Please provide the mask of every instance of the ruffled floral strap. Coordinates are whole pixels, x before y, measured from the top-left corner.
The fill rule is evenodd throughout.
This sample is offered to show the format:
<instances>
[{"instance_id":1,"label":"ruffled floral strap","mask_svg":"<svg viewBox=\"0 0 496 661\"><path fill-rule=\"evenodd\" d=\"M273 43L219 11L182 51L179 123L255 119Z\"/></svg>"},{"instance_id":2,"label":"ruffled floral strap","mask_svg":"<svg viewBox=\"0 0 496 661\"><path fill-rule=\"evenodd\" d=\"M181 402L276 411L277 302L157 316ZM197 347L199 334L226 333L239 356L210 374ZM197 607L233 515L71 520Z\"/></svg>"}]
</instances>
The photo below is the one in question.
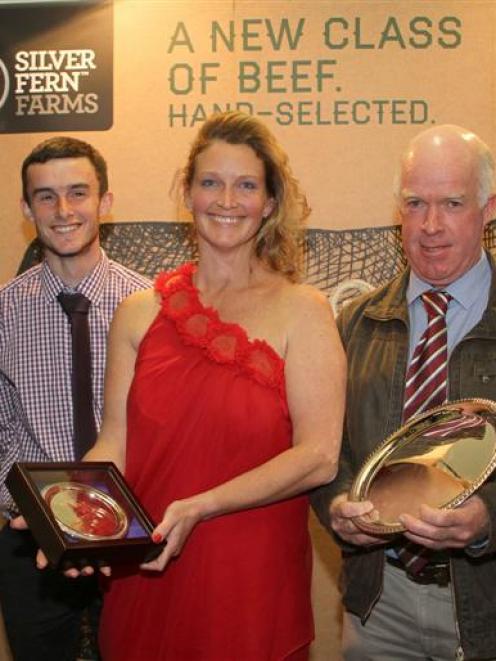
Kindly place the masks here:
<instances>
[{"instance_id":1,"label":"ruffled floral strap","mask_svg":"<svg viewBox=\"0 0 496 661\"><path fill-rule=\"evenodd\" d=\"M227 365L263 385L278 390L286 403L284 384L284 361L265 340L250 340L242 327L234 323L223 322L215 309L203 306L200 301L198 292L191 281L196 268L195 264L187 263L174 271L162 273L156 278L155 289L162 297L162 313L174 323L181 338L184 343L202 348L206 355L214 362Z\"/></svg>"}]
</instances>

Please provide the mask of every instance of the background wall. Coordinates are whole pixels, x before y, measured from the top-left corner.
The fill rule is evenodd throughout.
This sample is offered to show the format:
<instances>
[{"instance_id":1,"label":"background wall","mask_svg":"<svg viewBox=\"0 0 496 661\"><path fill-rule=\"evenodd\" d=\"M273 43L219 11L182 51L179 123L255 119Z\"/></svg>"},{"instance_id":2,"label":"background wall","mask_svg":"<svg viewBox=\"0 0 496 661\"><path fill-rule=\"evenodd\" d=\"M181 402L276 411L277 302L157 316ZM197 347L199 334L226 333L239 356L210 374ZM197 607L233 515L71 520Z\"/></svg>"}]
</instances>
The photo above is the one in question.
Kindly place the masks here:
<instances>
[{"instance_id":1,"label":"background wall","mask_svg":"<svg viewBox=\"0 0 496 661\"><path fill-rule=\"evenodd\" d=\"M66 15L59 14L67 3L51 3L49 18L36 13L49 3L16 3L0 0L0 283L13 276L34 230L19 215L19 167L25 155L38 141L57 133L69 133L94 143L108 160L115 199L113 220L171 220L186 217L168 191L200 122L213 111L237 107L262 116L287 149L293 168L306 190L313 210L311 226L339 229L388 225L391 221L391 187L398 156L411 135L435 123L457 123L477 131L492 147L496 147L495 102L495 46L496 4L491 0L410 1L356 0L264 0L129 0L73 2ZM318 635L313 658L338 660L339 610L335 581L339 566L337 549L312 519L312 534L316 545L315 599ZM30 60L26 78L16 76L26 71L18 52L60 52L76 48L94 53L85 73L77 76L67 59L57 70L56 60ZM60 78L43 76L64 72L78 82L76 89ZM67 111L78 95L87 103Z\"/></svg>"},{"instance_id":2,"label":"background wall","mask_svg":"<svg viewBox=\"0 0 496 661\"><path fill-rule=\"evenodd\" d=\"M108 159L115 198L114 219L174 219L181 215L168 190L198 125L212 110L237 106L257 113L266 120L287 149L295 171L307 191L313 211L309 224L319 227L348 228L389 224L391 217L391 182L399 152L414 133L433 123L458 123L476 130L493 147L496 143L494 87L496 4L490 0L418 2L407 0L318 1L278 0L115 0L113 7L113 36L103 32L102 43L113 39L113 119L109 130L69 131L96 144ZM18 210L19 187L18 170L24 156L35 143L62 128L47 132L12 133L5 129L0 135L0 282L12 276L32 230L23 223ZM72 48L76 34L88 35L78 41L79 49L93 38L94 27L102 24L109 11L105 3L78 3L82 13L44 27L42 34L27 32L9 50ZM14 6L20 26L36 12L32 4L0 3L0 48L12 35L2 16ZM95 68L79 83L82 92L95 86L95 77L112 65L96 51ZM53 113L41 115L39 106L32 111L39 124L53 122ZM52 17L63 3L51 4ZM25 100L24 115L31 110ZM61 125L68 117L59 114Z\"/></svg>"}]
</instances>

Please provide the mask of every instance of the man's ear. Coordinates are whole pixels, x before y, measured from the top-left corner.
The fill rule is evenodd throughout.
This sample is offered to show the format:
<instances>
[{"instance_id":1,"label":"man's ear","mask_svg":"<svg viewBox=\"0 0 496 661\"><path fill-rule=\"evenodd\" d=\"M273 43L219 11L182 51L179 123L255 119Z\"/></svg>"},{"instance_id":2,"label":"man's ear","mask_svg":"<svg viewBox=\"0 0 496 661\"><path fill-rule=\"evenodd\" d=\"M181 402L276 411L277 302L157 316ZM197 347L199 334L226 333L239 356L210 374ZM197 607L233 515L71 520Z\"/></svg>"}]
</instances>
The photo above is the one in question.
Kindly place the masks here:
<instances>
[{"instance_id":1,"label":"man's ear","mask_svg":"<svg viewBox=\"0 0 496 661\"><path fill-rule=\"evenodd\" d=\"M113 204L113 195L110 191L106 191L102 196L99 203L99 216L103 217L107 216L110 212Z\"/></svg>"},{"instance_id":2,"label":"man's ear","mask_svg":"<svg viewBox=\"0 0 496 661\"><path fill-rule=\"evenodd\" d=\"M34 222L34 219L32 211L29 205L24 199L25 198L21 198L20 203L20 205L21 211L25 219L30 222Z\"/></svg>"},{"instance_id":3,"label":"man's ear","mask_svg":"<svg viewBox=\"0 0 496 661\"><path fill-rule=\"evenodd\" d=\"M496 194L492 194L489 198L482 210L483 218L483 226L487 225L490 221L496 218Z\"/></svg>"}]
</instances>

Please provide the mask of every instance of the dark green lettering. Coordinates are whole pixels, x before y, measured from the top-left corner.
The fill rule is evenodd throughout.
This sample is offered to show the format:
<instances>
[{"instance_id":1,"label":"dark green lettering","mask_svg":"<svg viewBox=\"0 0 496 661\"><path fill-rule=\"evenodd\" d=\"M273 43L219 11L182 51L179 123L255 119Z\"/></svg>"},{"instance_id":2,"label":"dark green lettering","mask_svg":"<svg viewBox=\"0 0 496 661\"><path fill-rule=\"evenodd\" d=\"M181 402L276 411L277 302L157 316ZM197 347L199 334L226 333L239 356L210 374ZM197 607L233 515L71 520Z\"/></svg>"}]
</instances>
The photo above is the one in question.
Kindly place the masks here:
<instances>
[{"instance_id":1,"label":"dark green lettering","mask_svg":"<svg viewBox=\"0 0 496 661\"><path fill-rule=\"evenodd\" d=\"M188 94L192 91L194 78L192 67L186 63L177 63L171 67L168 80L169 80L169 87L171 92L178 95ZM183 73L183 83L179 79L179 74Z\"/></svg>"},{"instance_id":2,"label":"dark green lettering","mask_svg":"<svg viewBox=\"0 0 496 661\"><path fill-rule=\"evenodd\" d=\"M311 60L295 60L292 64L292 72L291 77L293 82L292 87L292 91L300 93L308 92L312 92L312 86L299 85L299 80L308 80L309 76L308 72L303 72L299 70L305 67L309 67L313 64Z\"/></svg>"},{"instance_id":3,"label":"dark green lettering","mask_svg":"<svg viewBox=\"0 0 496 661\"><path fill-rule=\"evenodd\" d=\"M455 29L448 29L452 25L458 28L462 28L462 23L459 18L452 16L448 16L442 18L439 24L439 28L441 33L452 38L450 39L445 39L441 37L437 40L440 46L447 49L456 48L462 43L462 33Z\"/></svg>"},{"instance_id":4,"label":"dark green lettering","mask_svg":"<svg viewBox=\"0 0 496 661\"><path fill-rule=\"evenodd\" d=\"M349 102L344 100L340 101L335 101L333 114L334 118L334 125L347 125L351 122L347 119L348 108Z\"/></svg>"},{"instance_id":5,"label":"dark green lettering","mask_svg":"<svg viewBox=\"0 0 496 661\"><path fill-rule=\"evenodd\" d=\"M391 102L391 111L392 123L393 125L400 124L407 124L406 113L406 108L407 100L398 100L396 99Z\"/></svg>"},{"instance_id":6,"label":"dark green lettering","mask_svg":"<svg viewBox=\"0 0 496 661\"><path fill-rule=\"evenodd\" d=\"M348 37L343 37L341 41L336 43L336 42L331 41L331 26L334 24L338 24L342 26L346 31L349 27L348 22L343 18L338 17L334 17L327 20L324 26L324 42L327 47L331 49L343 49L348 45L349 41Z\"/></svg>"},{"instance_id":7,"label":"dark green lettering","mask_svg":"<svg viewBox=\"0 0 496 661\"><path fill-rule=\"evenodd\" d=\"M285 39L287 42L290 50L295 50L298 48L299 42L302 36L305 19L300 17L295 33L291 33L291 28L288 19L285 18L280 22L278 35L275 34L271 20L265 19L267 34L274 50L280 50Z\"/></svg>"},{"instance_id":8,"label":"dark green lettering","mask_svg":"<svg viewBox=\"0 0 496 661\"><path fill-rule=\"evenodd\" d=\"M361 18L356 16L355 21L355 32L354 30L355 38L355 45L356 49L371 49L375 48L374 44L368 43L361 43Z\"/></svg>"},{"instance_id":9,"label":"dark green lettering","mask_svg":"<svg viewBox=\"0 0 496 661\"><path fill-rule=\"evenodd\" d=\"M276 69L279 67L284 67L288 64L284 61L268 61L267 66L267 72L266 76L267 84L267 89L268 93L283 93L287 92L286 86L279 87L275 86L273 82L279 80L284 80L284 73L277 73Z\"/></svg>"},{"instance_id":10,"label":"dark green lettering","mask_svg":"<svg viewBox=\"0 0 496 661\"><path fill-rule=\"evenodd\" d=\"M190 38L186 28L184 22L178 22L170 43L167 53L171 53L176 47L182 46L186 46L190 52L195 52Z\"/></svg>"},{"instance_id":11,"label":"dark green lettering","mask_svg":"<svg viewBox=\"0 0 496 661\"><path fill-rule=\"evenodd\" d=\"M307 125L312 125L313 123L311 119L305 122L305 118L310 117L310 110L313 105L313 101L302 101L298 103L298 114L297 112L298 125L302 126Z\"/></svg>"},{"instance_id":12,"label":"dark green lettering","mask_svg":"<svg viewBox=\"0 0 496 661\"><path fill-rule=\"evenodd\" d=\"M424 124L428 122L429 115L429 111L428 104L423 100L412 100L410 104L410 120L412 124Z\"/></svg>"},{"instance_id":13,"label":"dark green lettering","mask_svg":"<svg viewBox=\"0 0 496 661\"><path fill-rule=\"evenodd\" d=\"M243 22L242 38L243 50L248 51L258 51L262 50L262 46L258 43L252 44L250 42L261 37L258 31L250 31L250 26L258 26L262 24L262 19L244 19Z\"/></svg>"},{"instance_id":14,"label":"dark green lettering","mask_svg":"<svg viewBox=\"0 0 496 661\"><path fill-rule=\"evenodd\" d=\"M235 31L235 25L232 19L229 23L229 36L224 32L218 21L212 21L212 30L210 35L212 46L212 51L217 53L218 47L218 38L219 36L226 48L230 51L234 51Z\"/></svg>"},{"instance_id":15,"label":"dark green lettering","mask_svg":"<svg viewBox=\"0 0 496 661\"><path fill-rule=\"evenodd\" d=\"M406 46L396 19L395 17L389 17L385 27L381 34L381 38L379 42L378 48L381 49L383 48L385 43L390 42L397 42L404 50Z\"/></svg>"},{"instance_id":16,"label":"dark green lettering","mask_svg":"<svg viewBox=\"0 0 496 661\"><path fill-rule=\"evenodd\" d=\"M352 110L353 123L357 124L366 124L370 122L370 103L365 100L358 100L353 103ZM363 114L361 111L363 108Z\"/></svg>"},{"instance_id":17,"label":"dark green lettering","mask_svg":"<svg viewBox=\"0 0 496 661\"><path fill-rule=\"evenodd\" d=\"M413 48L422 49L428 48L432 43L432 36L430 30L421 28L425 25L428 28L432 28L432 22L427 16L417 16L412 19L409 24L411 32L416 36L409 38L409 43ZM422 37L419 39L416 37Z\"/></svg>"},{"instance_id":18,"label":"dark green lettering","mask_svg":"<svg viewBox=\"0 0 496 661\"><path fill-rule=\"evenodd\" d=\"M288 102L282 102L276 105L276 111L277 113L276 118L276 122L281 125L286 126L292 124L293 120L292 108L292 104Z\"/></svg>"},{"instance_id":19,"label":"dark green lettering","mask_svg":"<svg viewBox=\"0 0 496 661\"><path fill-rule=\"evenodd\" d=\"M260 67L257 62L251 61L241 61L239 64L239 73L238 77L239 81L239 91L242 93L254 93L258 91L260 87Z\"/></svg>"}]
</instances>

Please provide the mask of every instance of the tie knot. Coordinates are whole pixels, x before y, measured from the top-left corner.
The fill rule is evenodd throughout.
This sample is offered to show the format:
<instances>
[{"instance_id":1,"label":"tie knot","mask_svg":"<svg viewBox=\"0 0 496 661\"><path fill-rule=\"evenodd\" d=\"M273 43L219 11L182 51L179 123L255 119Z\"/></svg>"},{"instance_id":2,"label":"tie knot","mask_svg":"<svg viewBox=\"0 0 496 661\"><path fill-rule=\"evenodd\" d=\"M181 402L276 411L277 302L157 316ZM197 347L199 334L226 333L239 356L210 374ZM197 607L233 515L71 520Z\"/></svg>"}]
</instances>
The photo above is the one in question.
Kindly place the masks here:
<instances>
[{"instance_id":1,"label":"tie knot","mask_svg":"<svg viewBox=\"0 0 496 661\"><path fill-rule=\"evenodd\" d=\"M65 313L70 316L75 313L87 314L91 303L89 299L84 295L80 293L70 293L60 292L57 297L58 300Z\"/></svg>"},{"instance_id":2,"label":"tie knot","mask_svg":"<svg viewBox=\"0 0 496 661\"><path fill-rule=\"evenodd\" d=\"M451 295L444 291L431 290L422 294L421 298L428 316L430 318L437 316L445 316L448 308L449 303L452 298Z\"/></svg>"}]
</instances>

